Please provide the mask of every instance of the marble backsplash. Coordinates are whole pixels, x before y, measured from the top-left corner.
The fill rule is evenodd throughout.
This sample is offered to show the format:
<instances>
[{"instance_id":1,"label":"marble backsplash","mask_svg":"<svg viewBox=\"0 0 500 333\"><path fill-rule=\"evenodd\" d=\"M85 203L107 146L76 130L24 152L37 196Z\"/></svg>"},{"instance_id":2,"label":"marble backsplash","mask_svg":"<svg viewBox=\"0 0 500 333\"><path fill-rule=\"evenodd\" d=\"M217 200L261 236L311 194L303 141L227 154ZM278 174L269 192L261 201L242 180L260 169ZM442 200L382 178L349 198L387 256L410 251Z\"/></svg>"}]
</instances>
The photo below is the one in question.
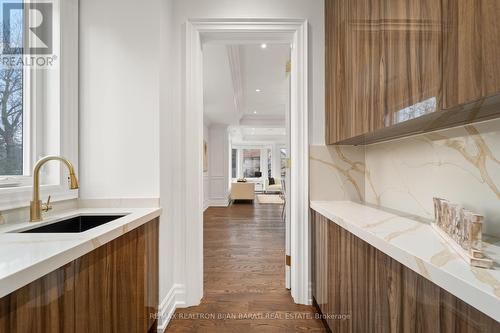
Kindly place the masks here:
<instances>
[{"instance_id":1,"label":"marble backsplash","mask_svg":"<svg viewBox=\"0 0 500 333\"><path fill-rule=\"evenodd\" d=\"M365 166L364 161L364 149L360 147L344 146L325 146L315 145L310 147L310 200L342 200L363 201L365 188L364 181Z\"/></svg>"},{"instance_id":2,"label":"marble backsplash","mask_svg":"<svg viewBox=\"0 0 500 333\"><path fill-rule=\"evenodd\" d=\"M485 232L500 237L500 119L486 122L361 147L343 146L310 146L310 200L345 200L364 201L382 207L389 208L423 217L429 219L433 218L433 197L441 197L462 205L466 208L485 216Z\"/></svg>"},{"instance_id":3,"label":"marble backsplash","mask_svg":"<svg viewBox=\"0 0 500 333\"><path fill-rule=\"evenodd\" d=\"M431 219L433 215L433 197L441 197L462 205L467 209L472 210L485 216L485 232L500 237L500 119L471 125L367 146L365 150L365 200L370 203L406 212Z\"/></svg>"}]
</instances>

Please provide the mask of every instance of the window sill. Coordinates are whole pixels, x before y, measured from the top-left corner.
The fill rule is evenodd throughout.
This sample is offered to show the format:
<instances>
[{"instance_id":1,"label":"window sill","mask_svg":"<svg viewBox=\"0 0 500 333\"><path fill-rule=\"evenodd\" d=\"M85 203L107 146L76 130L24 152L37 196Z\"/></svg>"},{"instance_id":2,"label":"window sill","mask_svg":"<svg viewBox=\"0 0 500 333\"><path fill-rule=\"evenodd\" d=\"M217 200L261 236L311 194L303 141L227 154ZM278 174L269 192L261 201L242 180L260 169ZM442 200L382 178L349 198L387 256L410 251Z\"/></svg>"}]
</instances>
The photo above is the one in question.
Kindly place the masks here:
<instances>
[{"instance_id":1,"label":"window sill","mask_svg":"<svg viewBox=\"0 0 500 333\"><path fill-rule=\"evenodd\" d=\"M20 186L22 187L0 188L0 211L9 210L19 208L28 207L32 198L32 186ZM51 196L51 201L54 202L65 200L76 199L78 198L78 190L70 190L67 186L55 185L42 185L40 188L40 193L41 199L45 201L50 194Z\"/></svg>"}]
</instances>

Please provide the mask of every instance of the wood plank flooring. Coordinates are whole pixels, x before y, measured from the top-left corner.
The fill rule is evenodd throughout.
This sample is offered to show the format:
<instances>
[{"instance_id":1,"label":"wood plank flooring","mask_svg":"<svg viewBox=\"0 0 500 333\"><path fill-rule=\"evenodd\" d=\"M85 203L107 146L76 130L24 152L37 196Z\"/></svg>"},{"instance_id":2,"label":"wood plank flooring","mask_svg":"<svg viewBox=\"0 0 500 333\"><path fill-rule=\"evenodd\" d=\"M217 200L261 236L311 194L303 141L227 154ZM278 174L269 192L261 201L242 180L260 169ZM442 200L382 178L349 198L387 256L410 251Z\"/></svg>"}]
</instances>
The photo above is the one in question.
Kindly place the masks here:
<instances>
[{"instance_id":1,"label":"wood plank flooring","mask_svg":"<svg viewBox=\"0 0 500 333\"><path fill-rule=\"evenodd\" d=\"M204 215L204 298L199 306L177 310L165 332L240 332L301 332L305 331L326 332L321 320L316 318L316 311L313 307L294 304L289 291L285 289L284 268L285 227L280 217L281 206L274 204L253 204L237 203L225 208L208 208Z\"/></svg>"}]
</instances>

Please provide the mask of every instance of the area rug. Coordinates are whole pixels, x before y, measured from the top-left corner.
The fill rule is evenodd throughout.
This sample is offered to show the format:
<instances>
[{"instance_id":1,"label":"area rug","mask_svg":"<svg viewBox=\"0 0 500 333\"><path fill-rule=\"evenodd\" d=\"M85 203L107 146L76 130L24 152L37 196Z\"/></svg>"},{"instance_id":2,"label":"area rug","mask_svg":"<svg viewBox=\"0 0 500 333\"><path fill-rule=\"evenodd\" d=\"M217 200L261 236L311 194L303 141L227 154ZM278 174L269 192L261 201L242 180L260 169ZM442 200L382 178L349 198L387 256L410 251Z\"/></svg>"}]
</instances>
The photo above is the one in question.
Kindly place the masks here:
<instances>
[{"instance_id":1,"label":"area rug","mask_svg":"<svg viewBox=\"0 0 500 333\"><path fill-rule=\"evenodd\" d=\"M279 195L275 194L276 195L268 194L259 194L258 196L257 194L257 199L258 203L265 204L283 204L283 200L281 199Z\"/></svg>"}]
</instances>

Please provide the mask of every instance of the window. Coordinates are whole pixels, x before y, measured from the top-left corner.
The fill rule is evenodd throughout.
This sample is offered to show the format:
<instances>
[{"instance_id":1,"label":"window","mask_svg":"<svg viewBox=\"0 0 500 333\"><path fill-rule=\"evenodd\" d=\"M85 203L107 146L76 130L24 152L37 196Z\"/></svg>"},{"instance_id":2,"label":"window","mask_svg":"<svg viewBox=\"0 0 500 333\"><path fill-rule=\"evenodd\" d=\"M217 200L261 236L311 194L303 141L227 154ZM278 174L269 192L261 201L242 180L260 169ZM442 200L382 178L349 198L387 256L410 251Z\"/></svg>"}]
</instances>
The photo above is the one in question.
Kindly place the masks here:
<instances>
[{"instance_id":1,"label":"window","mask_svg":"<svg viewBox=\"0 0 500 333\"><path fill-rule=\"evenodd\" d=\"M260 149L243 149L243 177L248 178L257 178L262 176L260 166Z\"/></svg>"},{"instance_id":2,"label":"window","mask_svg":"<svg viewBox=\"0 0 500 333\"><path fill-rule=\"evenodd\" d=\"M26 82L27 76L20 60L13 66L5 65L0 61L0 177L5 176L20 176L29 173L28 151L29 132L27 115L28 111L24 99L27 94L26 89L27 85ZM11 45L22 46L24 37L23 28L23 21L24 17L22 9L11 12L10 21L10 37ZM16 54L15 57L22 58L23 54ZM0 27L4 26L2 21ZM0 5L4 3L0 0ZM0 15L1 20L4 15Z\"/></svg>"},{"instance_id":3,"label":"window","mask_svg":"<svg viewBox=\"0 0 500 333\"><path fill-rule=\"evenodd\" d=\"M31 172L34 161L43 156L50 155L60 155L70 160L78 171L78 131L78 101L77 97L78 69L78 45L73 42L78 35L78 0L54 1L55 5L51 7L51 21L35 33L27 28L27 23L31 23L40 19L38 11L26 11L28 4L18 0L0 0L0 79L0 209L4 210L25 207L31 198ZM67 188L67 171L58 163L50 163L42 168L40 176L41 196L45 198L50 194L53 201L73 199L78 197L78 191L72 191ZM11 52L23 53L19 48L27 46L38 48L47 40L39 36L49 37L42 29L48 29L53 32L50 41L51 54L41 54L31 49L29 54L19 54ZM26 7L20 6L2 6L7 3L22 3ZM34 13L33 17L28 17L28 13ZM9 29L3 29L4 22ZM9 36L2 35L8 30ZM10 20L4 21L4 16Z\"/></svg>"},{"instance_id":4,"label":"window","mask_svg":"<svg viewBox=\"0 0 500 333\"><path fill-rule=\"evenodd\" d=\"M238 147L231 149L231 170L230 170L232 179L241 178L263 178L272 177L272 166L273 162L272 157L272 148L255 146L245 147L238 148Z\"/></svg>"},{"instance_id":5,"label":"window","mask_svg":"<svg viewBox=\"0 0 500 333\"><path fill-rule=\"evenodd\" d=\"M238 150L236 149L232 149L231 166L231 176L233 179L237 178L237 168L238 162L237 164L237 159L238 153L237 155Z\"/></svg>"},{"instance_id":6,"label":"window","mask_svg":"<svg viewBox=\"0 0 500 333\"><path fill-rule=\"evenodd\" d=\"M280 151L281 172L281 177L284 178L285 178L286 174L287 158L287 153L286 148L281 148Z\"/></svg>"},{"instance_id":7,"label":"window","mask_svg":"<svg viewBox=\"0 0 500 333\"><path fill-rule=\"evenodd\" d=\"M272 176L272 149L268 149L267 152L267 164L268 178L271 178Z\"/></svg>"}]
</instances>

